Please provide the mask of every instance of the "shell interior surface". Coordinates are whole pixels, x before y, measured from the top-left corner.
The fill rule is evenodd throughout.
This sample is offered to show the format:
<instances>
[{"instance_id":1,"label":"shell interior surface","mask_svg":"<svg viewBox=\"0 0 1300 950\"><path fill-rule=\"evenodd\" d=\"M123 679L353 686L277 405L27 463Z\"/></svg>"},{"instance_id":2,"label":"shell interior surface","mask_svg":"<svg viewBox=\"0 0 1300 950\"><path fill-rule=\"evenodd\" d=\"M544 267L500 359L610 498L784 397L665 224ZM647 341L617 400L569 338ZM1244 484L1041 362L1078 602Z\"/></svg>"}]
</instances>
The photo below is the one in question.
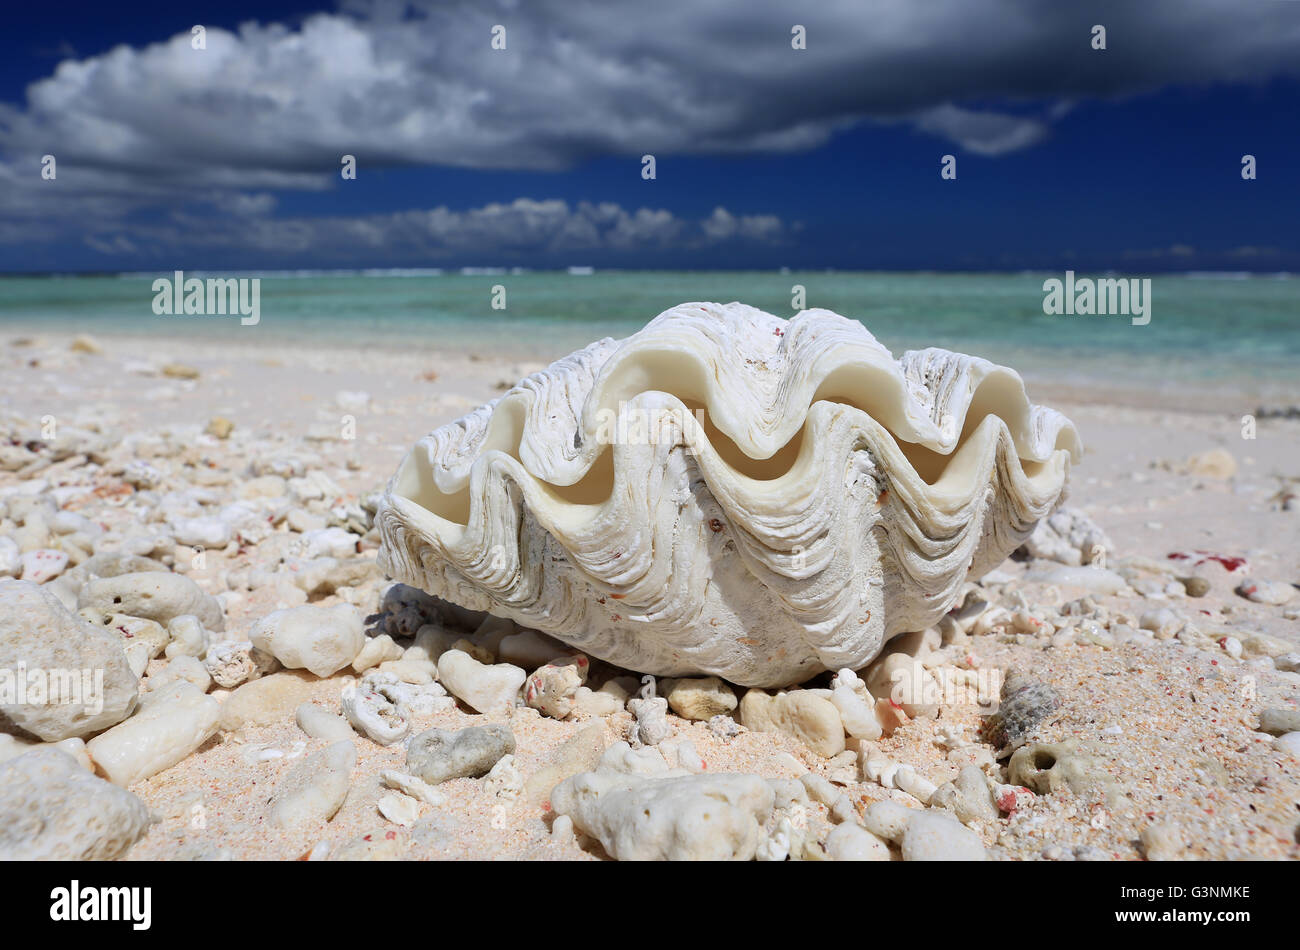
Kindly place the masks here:
<instances>
[{"instance_id":1,"label":"shell interior surface","mask_svg":"<svg viewBox=\"0 0 1300 950\"><path fill-rule=\"evenodd\" d=\"M907 352L897 361L861 324L825 310L805 310L788 321L741 304L689 303L668 310L630 338L595 342L521 381L500 398L421 438L403 461L380 504L381 565L392 577L464 607L506 617L629 670L658 675L715 674L745 686L789 686L825 670L863 667L892 635L932 626L954 604L964 580L978 578L1013 552L1064 496L1070 464L1082 453L1076 429L1060 412L1030 404L1019 374L983 359L935 348Z\"/></svg>"}]
</instances>

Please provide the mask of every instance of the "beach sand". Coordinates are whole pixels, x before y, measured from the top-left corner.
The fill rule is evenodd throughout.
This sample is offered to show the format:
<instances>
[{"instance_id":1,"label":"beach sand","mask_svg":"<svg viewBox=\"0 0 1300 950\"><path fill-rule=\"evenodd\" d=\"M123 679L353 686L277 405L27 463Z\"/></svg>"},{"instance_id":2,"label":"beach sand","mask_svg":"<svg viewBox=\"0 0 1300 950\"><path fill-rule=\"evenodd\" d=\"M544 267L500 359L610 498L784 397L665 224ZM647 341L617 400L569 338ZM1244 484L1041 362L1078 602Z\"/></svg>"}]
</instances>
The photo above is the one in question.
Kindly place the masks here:
<instances>
[{"instance_id":1,"label":"beach sand","mask_svg":"<svg viewBox=\"0 0 1300 950\"><path fill-rule=\"evenodd\" d=\"M1067 504L1092 518L1114 542L1105 561L1141 574L1146 592L1111 595L1025 579L1044 564L1009 560L983 589L993 603L1053 609L1090 595L1110 628L1166 606L1201 629L1201 640L1137 636L1117 645L1037 636L1000 627L945 650L967 667L1018 670L1053 687L1061 703L1031 734L1036 741L1082 740L1108 780L1090 795L1063 791L1024 797L1008 815L974 825L992 859L1300 858L1300 759L1257 730L1262 709L1300 706L1300 674L1281 670L1272 655L1300 651L1300 594L1287 605L1257 604L1234 591L1245 575L1295 585L1300 577L1300 458L1300 420L1259 418L1252 438L1243 438L1243 415L1252 410L1252 393L1219 389L1182 402L1162 394L1058 386L1031 381L1030 398L1061 410L1075 422L1085 442L1084 459L1072 472ZM25 439L49 423L85 429L94 420L124 436L158 435L166 489L205 488L219 504L238 500L251 461L298 455L329 476L353 504L382 488L411 444L563 353L539 351L531 362L495 359L485 352L440 353L288 346L97 337L98 352L80 352L68 335L0 340L0 434ZM446 803L422 806L418 823L401 828L378 813L379 770L403 767L405 752L355 736L358 757L347 801L328 824L292 833L272 829L265 819L278 782L304 756L326 745L299 730L291 714L271 725L219 733L182 762L130 787L162 819L129 852L133 860L318 857L369 836L384 855L411 858L593 859L604 855L597 843L550 835L550 803L494 798L480 779L458 778L439 786ZM674 716L668 746L689 739L711 774L737 772L790 779L807 770L832 777L860 813L867 803L887 798L920 809L914 796L846 772L786 734L743 731L729 740ZM0 474L0 499L66 485L63 507L87 515L118 537L141 528L121 473L124 450L97 467L78 457ZM965 705L911 721L876 743L881 753L942 785L992 744L979 736L980 711ZM506 721L516 737L515 763L525 779L549 763L564 742L595 723L608 744L625 738L631 715L561 722L519 706L508 716L483 717L461 707L418 718L412 731ZM226 639L244 639L252 623L283 604L274 587L228 592L229 574L261 565L259 547L234 542L192 567L187 547L175 551L176 563L209 594L225 595ZM299 673L304 696L337 713L348 670L326 680ZM342 594L366 614L375 611L384 584L377 580ZM1203 597L1164 593L1169 581L1193 573L1209 580ZM1228 453L1235 472L1194 460L1213 449ZM234 423L227 439L203 433L214 416ZM1232 572L1195 552L1246 559ZM826 827L828 807L814 803L812 825ZM371 534L355 557L374 559L377 547ZM941 727L963 733L965 742L943 744ZM161 656L150 663L148 676L167 665ZM336 593L312 602L345 602ZM0 519L0 535L16 527Z\"/></svg>"}]
</instances>

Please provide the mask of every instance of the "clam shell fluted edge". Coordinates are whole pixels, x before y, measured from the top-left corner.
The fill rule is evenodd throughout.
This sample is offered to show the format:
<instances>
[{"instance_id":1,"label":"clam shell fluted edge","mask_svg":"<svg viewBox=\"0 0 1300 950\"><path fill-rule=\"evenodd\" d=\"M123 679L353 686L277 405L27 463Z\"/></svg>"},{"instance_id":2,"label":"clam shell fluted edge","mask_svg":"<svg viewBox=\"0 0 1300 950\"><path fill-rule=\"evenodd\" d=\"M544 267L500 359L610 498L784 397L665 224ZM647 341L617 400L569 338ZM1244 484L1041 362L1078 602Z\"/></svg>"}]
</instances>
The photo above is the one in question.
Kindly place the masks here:
<instances>
[{"instance_id":1,"label":"clam shell fluted edge","mask_svg":"<svg viewBox=\"0 0 1300 950\"><path fill-rule=\"evenodd\" d=\"M1018 373L982 359L938 349L908 352L898 361L860 324L825 310L804 311L788 321L740 304L691 303L668 310L626 341L600 340L523 380L497 400L420 439L401 465L379 506L380 564L393 577L462 606L510 618L627 669L658 675L715 674L745 686L788 686L828 669L861 668L893 634L931 626L952 606L964 580L981 576L1015 550L1064 496L1070 465L1082 451L1074 426L1056 410L1030 404Z\"/></svg>"}]
</instances>

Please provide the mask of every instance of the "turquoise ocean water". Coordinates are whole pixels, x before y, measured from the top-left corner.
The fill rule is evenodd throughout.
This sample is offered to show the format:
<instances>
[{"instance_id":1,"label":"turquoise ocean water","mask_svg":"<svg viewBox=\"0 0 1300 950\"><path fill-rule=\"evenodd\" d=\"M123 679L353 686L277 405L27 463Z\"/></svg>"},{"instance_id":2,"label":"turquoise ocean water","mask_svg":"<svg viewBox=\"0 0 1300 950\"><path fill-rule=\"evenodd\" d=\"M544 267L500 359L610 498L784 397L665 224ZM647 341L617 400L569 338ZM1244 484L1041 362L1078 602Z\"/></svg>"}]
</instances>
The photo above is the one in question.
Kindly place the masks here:
<instances>
[{"instance_id":1,"label":"turquoise ocean water","mask_svg":"<svg viewBox=\"0 0 1300 950\"><path fill-rule=\"evenodd\" d=\"M1083 381L1111 380L1146 387L1164 381L1212 386L1216 380L1246 380L1300 390L1300 278L1283 275L1157 275L1151 278L1151 323L1136 327L1124 316L1045 316L1043 280L1064 274L970 274L799 272L498 272L319 273L252 275L186 273L190 276L261 276L260 323L242 327L237 316L158 316L152 312L152 280L171 273L113 276L0 278L0 332L10 337L46 331L226 339L238 343L296 341L361 348L458 349L549 359L603 336L624 337L667 308L682 302L739 300L781 316L790 316L794 284L806 288L806 307L824 307L861 321L893 352L932 345L957 349L1016 366L1028 377ZM496 284L506 288L506 310L493 310L490 304Z\"/></svg>"}]
</instances>

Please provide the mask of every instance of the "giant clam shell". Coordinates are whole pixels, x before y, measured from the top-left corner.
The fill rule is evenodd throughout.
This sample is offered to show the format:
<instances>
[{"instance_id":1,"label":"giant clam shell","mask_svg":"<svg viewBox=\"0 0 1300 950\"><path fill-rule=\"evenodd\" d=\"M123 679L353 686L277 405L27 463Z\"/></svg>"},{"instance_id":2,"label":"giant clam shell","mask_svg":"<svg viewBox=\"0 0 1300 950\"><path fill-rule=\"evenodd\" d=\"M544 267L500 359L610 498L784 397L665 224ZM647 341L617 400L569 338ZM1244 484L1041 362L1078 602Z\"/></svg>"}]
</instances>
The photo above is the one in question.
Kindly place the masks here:
<instances>
[{"instance_id":1,"label":"giant clam shell","mask_svg":"<svg viewBox=\"0 0 1300 950\"><path fill-rule=\"evenodd\" d=\"M601 340L528 377L494 401L420 439L401 465L379 506L380 564L393 577L464 607L510 618L627 669L659 675L715 674L745 686L779 686L799 682L823 670L864 667L892 635L933 625L954 603L964 580L978 578L1015 550L1064 496L1070 463L1082 452L1074 426L1057 411L1029 404L1020 375L983 359L934 348L908 352L898 361L860 324L825 310L805 310L788 321L741 304L690 303L668 310L625 341Z\"/></svg>"}]
</instances>

